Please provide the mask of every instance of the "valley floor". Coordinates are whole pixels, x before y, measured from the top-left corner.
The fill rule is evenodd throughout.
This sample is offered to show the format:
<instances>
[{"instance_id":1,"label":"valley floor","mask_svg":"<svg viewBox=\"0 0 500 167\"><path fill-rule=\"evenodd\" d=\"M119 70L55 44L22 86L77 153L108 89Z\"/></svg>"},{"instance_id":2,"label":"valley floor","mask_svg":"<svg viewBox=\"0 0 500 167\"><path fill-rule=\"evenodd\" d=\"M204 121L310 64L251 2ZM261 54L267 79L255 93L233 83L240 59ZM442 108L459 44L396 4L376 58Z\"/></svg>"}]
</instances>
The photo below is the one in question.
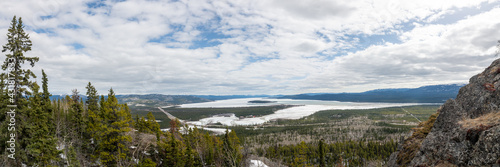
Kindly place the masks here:
<instances>
[{"instance_id":1,"label":"valley floor","mask_svg":"<svg viewBox=\"0 0 500 167\"><path fill-rule=\"evenodd\" d=\"M277 119L258 125L251 125L229 126L219 123L205 125L204 128L228 128L236 132L244 148L246 154L264 158L269 162L279 165L295 166L297 163L306 164L314 166L319 165L323 162L330 165L341 164L349 166L364 165L384 165L389 155L396 150L397 142L411 134L411 129L418 125L420 120L425 120L438 109L438 105L418 105L416 106L394 107L371 109L337 110L324 110L296 120L282 119ZM168 109L172 114L185 119L192 114L197 114L197 119L202 119L199 115L203 112L205 116L228 113L238 114L238 117L257 116L267 114L294 106L261 106L257 108L206 108L187 109L183 108L174 108ZM324 148L320 149L321 142ZM320 155L322 149L324 155Z\"/></svg>"}]
</instances>

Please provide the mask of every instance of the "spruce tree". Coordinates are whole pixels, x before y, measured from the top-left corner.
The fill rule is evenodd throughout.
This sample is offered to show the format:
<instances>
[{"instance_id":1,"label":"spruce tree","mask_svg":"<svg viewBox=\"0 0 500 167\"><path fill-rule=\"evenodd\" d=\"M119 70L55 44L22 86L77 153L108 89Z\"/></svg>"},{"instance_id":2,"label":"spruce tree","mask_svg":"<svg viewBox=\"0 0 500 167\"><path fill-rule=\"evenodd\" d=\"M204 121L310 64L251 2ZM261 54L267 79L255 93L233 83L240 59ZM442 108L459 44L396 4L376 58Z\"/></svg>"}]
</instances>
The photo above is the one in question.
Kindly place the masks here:
<instances>
[{"instance_id":1,"label":"spruce tree","mask_svg":"<svg viewBox=\"0 0 500 167\"><path fill-rule=\"evenodd\" d=\"M15 78L15 90L17 90L17 94L16 96L17 100L21 100L22 93L27 93L26 89L29 85L34 83L30 79L31 77L36 78L36 77L32 71L28 69L23 69L22 66L25 62L29 62L32 67L34 67L35 63L39 61L39 57L28 57L24 55L24 53L31 50L32 43L30 39L28 34L24 31L24 27L21 17L17 20L15 15L11 22L11 27L8 29L7 38L8 43L3 46L2 52L9 52L6 54L6 58L2 66L2 70L11 70L11 73L7 74L9 78L11 77Z\"/></svg>"},{"instance_id":2,"label":"spruce tree","mask_svg":"<svg viewBox=\"0 0 500 167\"><path fill-rule=\"evenodd\" d=\"M307 146L303 140L301 143L297 145L297 149L294 156L296 157L293 160L292 166L308 166L307 161Z\"/></svg>"},{"instance_id":3,"label":"spruce tree","mask_svg":"<svg viewBox=\"0 0 500 167\"><path fill-rule=\"evenodd\" d=\"M224 147L223 148L224 154L224 158L225 166L239 166L242 156L241 158L240 147L239 143L240 144L239 140L234 131L229 132L227 128L223 139L223 143Z\"/></svg>"},{"instance_id":4,"label":"spruce tree","mask_svg":"<svg viewBox=\"0 0 500 167\"><path fill-rule=\"evenodd\" d=\"M160 136L161 132L160 126L151 112L150 111L147 115L148 121L148 128L150 132L156 135L157 139L158 140Z\"/></svg>"},{"instance_id":5,"label":"spruce tree","mask_svg":"<svg viewBox=\"0 0 500 167\"><path fill-rule=\"evenodd\" d=\"M87 91L86 94L87 98L86 102L87 108L89 111L97 112L99 108L98 104L99 100L99 98L98 93L95 87L89 82L86 87Z\"/></svg>"},{"instance_id":6,"label":"spruce tree","mask_svg":"<svg viewBox=\"0 0 500 167\"><path fill-rule=\"evenodd\" d=\"M97 143L97 150L99 158L101 163L107 166L122 166L127 160L127 154L128 148L126 147L127 143L131 141L131 136L124 134L130 131L130 123L132 122L130 112L128 106L125 104L118 104L118 101L115 96L114 92L111 88L106 101L102 96L101 100L100 113L101 124L97 127L97 135L93 136Z\"/></svg>"},{"instance_id":7,"label":"spruce tree","mask_svg":"<svg viewBox=\"0 0 500 167\"><path fill-rule=\"evenodd\" d=\"M87 93L86 91L87 98L86 102L87 114L85 140L91 140L86 148L86 152L90 155L93 160L97 159L99 156L97 155L96 148L97 147L96 140L99 131L98 127L102 126L101 125L101 120L99 108L99 97L96 88L89 82L87 86L86 85Z\"/></svg>"},{"instance_id":8,"label":"spruce tree","mask_svg":"<svg viewBox=\"0 0 500 167\"><path fill-rule=\"evenodd\" d=\"M7 113L11 109L6 106L12 103L9 102L10 98L8 95L8 91L6 83L7 77L3 73L1 74L0 75L0 142L0 150L6 150L8 146L8 144L6 141L10 140L9 132L8 128L9 120L8 122L9 117ZM8 158L6 154L10 153L7 151L2 151L0 154L3 158L0 158L0 163L7 165Z\"/></svg>"},{"instance_id":9,"label":"spruce tree","mask_svg":"<svg viewBox=\"0 0 500 167\"><path fill-rule=\"evenodd\" d=\"M15 160L11 159L9 162L5 162L4 165L11 166L20 166L29 160L25 150L27 137L29 132L24 128L29 124L26 112L27 112L28 100L22 95L31 96L32 94L26 90L33 86L34 82L31 81L30 78L37 78L32 71L28 69L23 69L22 66L25 62L29 62L32 68L39 59L38 57L28 57L24 55L24 53L30 51L32 44L27 33L24 30L24 26L21 18L17 19L15 15L11 21L11 25L8 30L7 37L7 44L3 45L2 52L6 52L6 57L1 67L3 71L8 70L7 73L2 73L2 78L13 81L13 89L15 92L10 92L9 98L15 99L6 104L12 104L16 105L15 112L15 130L8 133L15 134L15 141L16 151L14 156ZM0 114L6 115L6 111L3 106ZM0 143L5 143L7 138L1 138ZM8 121L0 120L0 121L5 123ZM6 129L8 127L2 127L2 129Z\"/></svg>"},{"instance_id":10,"label":"spruce tree","mask_svg":"<svg viewBox=\"0 0 500 167\"><path fill-rule=\"evenodd\" d=\"M31 88L33 92L33 96L29 96L29 105L30 111L27 115L30 122L26 128L27 133L27 137L22 141L25 146L25 152L27 157L26 162L29 166L49 166L55 164L55 161L59 159L58 155L61 152L56 149L56 140L54 133L50 131L53 129L52 122L49 122L51 115L47 110L47 108L52 107L48 104L44 106L44 100L43 93L39 93L39 87L35 82ZM44 75L44 81L43 86L45 87L47 83L46 75Z\"/></svg>"},{"instance_id":11,"label":"spruce tree","mask_svg":"<svg viewBox=\"0 0 500 167\"><path fill-rule=\"evenodd\" d=\"M326 165L325 158L326 150L325 146L326 147L323 139L322 138L319 142L318 146L320 165L318 166L323 167L327 166Z\"/></svg>"}]
</instances>

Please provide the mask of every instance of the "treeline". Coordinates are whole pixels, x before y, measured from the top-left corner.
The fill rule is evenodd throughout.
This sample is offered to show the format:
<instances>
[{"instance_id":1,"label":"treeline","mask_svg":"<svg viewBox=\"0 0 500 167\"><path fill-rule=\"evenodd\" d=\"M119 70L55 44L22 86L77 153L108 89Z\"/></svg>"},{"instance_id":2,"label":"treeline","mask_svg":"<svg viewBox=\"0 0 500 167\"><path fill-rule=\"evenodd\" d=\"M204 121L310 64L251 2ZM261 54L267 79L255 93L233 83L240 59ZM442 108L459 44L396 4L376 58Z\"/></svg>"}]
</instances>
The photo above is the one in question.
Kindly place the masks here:
<instances>
[{"instance_id":1,"label":"treeline","mask_svg":"<svg viewBox=\"0 0 500 167\"><path fill-rule=\"evenodd\" d=\"M149 113L146 118L137 116L133 119L128 105L119 103L112 88L108 91L107 98L100 96L94 86L89 82L87 86L86 101L79 97L77 90L73 90L73 94L62 99L51 101L48 86L48 77L42 69L42 88L30 78L36 77L32 71L22 68L23 63L29 62L32 67L38 62L38 57L27 57L23 54L31 49L31 42L28 35L24 32L21 18L14 17L8 32L8 44L3 46L3 52L7 52L2 68L5 72L0 75L0 149L5 150L0 153L0 163L4 166L67 166L71 167L92 166L125 166L129 167L170 166L176 167L201 166L241 166L243 157L239 140L234 131L230 132L226 131L226 135L219 137L204 133L197 129L182 128L180 121L170 121L170 130L165 132L161 131L153 115Z\"/></svg>"},{"instance_id":2,"label":"treeline","mask_svg":"<svg viewBox=\"0 0 500 167\"><path fill-rule=\"evenodd\" d=\"M367 142L361 141L351 141L339 142L328 144L321 140L319 142L307 143L303 142L293 145L276 145L268 147L255 149L259 156L264 156L277 162L281 162L289 166L318 166L322 167L327 166L367 166L368 163L373 162L386 162L391 153L395 151L397 147L397 143L393 141L384 142L368 141Z\"/></svg>"}]
</instances>

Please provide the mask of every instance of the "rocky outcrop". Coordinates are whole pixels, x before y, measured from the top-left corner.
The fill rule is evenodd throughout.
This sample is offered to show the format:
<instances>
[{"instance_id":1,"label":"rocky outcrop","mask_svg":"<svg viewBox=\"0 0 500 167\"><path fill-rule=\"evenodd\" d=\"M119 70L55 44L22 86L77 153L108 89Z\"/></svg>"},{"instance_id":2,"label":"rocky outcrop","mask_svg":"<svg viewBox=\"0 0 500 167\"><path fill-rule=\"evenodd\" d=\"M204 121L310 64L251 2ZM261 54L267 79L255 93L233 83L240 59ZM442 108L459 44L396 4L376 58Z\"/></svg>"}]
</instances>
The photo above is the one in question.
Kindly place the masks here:
<instances>
[{"instance_id":1,"label":"rocky outcrop","mask_svg":"<svg viewBox=\"0 0 500 167\"><path fill-rule=\"evenodd\" d=\"M468 84L461 88L455 100L449 100L440 108L439 115L433 125L431 130L422 141L412 160L405 164L398 164L396 157L400 154L405 153L400 150L392 155L388 166L436 166L442 164L462 166L498 166L500 163L500 114L499 110L500 102L500 59L495 61L481 73L471 78ZM416 141L407 139L404 144L409 144Z\"/></svg>"}]
</instances>

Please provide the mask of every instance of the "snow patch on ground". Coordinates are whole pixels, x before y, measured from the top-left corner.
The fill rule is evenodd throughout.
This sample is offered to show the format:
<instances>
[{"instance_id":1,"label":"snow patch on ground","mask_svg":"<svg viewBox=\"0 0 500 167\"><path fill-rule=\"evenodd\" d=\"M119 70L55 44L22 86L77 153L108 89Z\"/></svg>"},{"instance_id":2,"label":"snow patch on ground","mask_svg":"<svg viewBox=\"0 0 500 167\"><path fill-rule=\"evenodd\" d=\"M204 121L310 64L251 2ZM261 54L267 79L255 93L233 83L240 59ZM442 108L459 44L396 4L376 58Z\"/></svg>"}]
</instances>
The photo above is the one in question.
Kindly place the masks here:
<instances>
[{"instance_id":1,"label":"snow patch on ground","mask_svg":"<svg viewBox=\"0 0 500 167\"><path fill-rule=\"evenodd\" d=\"M263 106L276 105L276 103L248 103L248 101L257 100L263 100L263 98L244 98L240 99L237 99L221 100L209 102L198 103L184 104L180 105L181 108L222 108L241 107Z\"/></svg>"},{"instance_id":2,"label":"snow patch on ground","mask_svg":"<svg viewBox=\"0 0 500 167\"><path fill-rule=\"evenodd\" d=\"M259 160L250 160L250 164L249 167L269 167L261 161Z\"/></svg>"},{"instance_id":3,"label":"snow patch on ground","mask_svg":"<svg viewBox=\"0 0 500 167\"><path fill-rule=\"evenodd\" d=\"M198 129L200 129L209 131L214 132L216 135L220 135L225 134L226 130L225 128L210 128L198 127ZM180 127L182 128L178 131L181 133L187 133L187 129L186 131L185 127ZM190 129L193 129L198 126L202 126L200 125L188 125L189 130ZM171 129L169 128L164 128L166 129L161 129L161 131L168 131ZM228 129L228 132L231 132L231 129Z\"/></svg>"},{"instance_id":4,"label":"snow patch on ground","mask_svg":"<svg viewBox=\"0 0 500 167\"><path fill-rule=\"evenodd\" d=\"M237 117L233 114L229 117L219 116L215 116L201 119L198 121L191 121L187 123L200 126L211 124L220 123L227 126L246 125L253 125L262 124L272 120L279 119L299 119L313 114L316 112L324 110L341 109L341 110L356 109L369 109L378 108L393 107L406 106L417 105L417 103L340 103L338 101L336 105L307 105L288 108L279 110L272 114L259 117L251 118L245 118L241 119Z\"/></svg>"}]
</instances>

